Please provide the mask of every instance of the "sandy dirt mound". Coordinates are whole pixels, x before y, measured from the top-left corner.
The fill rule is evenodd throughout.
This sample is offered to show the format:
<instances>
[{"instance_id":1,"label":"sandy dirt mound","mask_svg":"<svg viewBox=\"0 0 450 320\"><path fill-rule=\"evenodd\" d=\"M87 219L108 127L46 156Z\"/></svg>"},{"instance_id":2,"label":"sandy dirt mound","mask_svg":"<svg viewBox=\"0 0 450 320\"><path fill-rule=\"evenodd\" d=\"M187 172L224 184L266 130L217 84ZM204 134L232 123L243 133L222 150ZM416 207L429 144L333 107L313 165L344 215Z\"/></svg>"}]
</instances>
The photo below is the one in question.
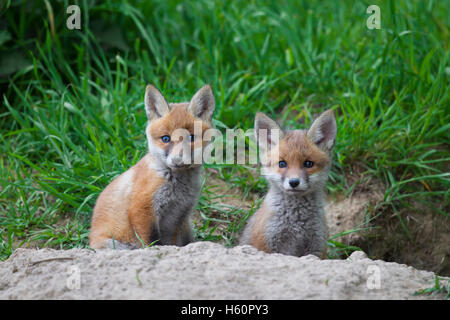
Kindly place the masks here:
<instances>
[{"instance_id":1,"label":"sandy dirt mound","mask_svg":"<svg viewBox=\"0 0 450 320\"><path fill-rule=\"evenodd\" d=\"M345 260L321 260L312 256L299 258L277 254L266 254L248 246L229 248L210 242L196 242L185 247L161 246L131 251L107 250L94 252L86 249L76 249L64 251L49 249L36 250L26 249L17 249L7 261L0 263L0 299L7 299L441 299L444 295L438 294L414 296L415 291L433 286L434 274L426 271L420 271L404 265L370 260L361 252L357 252Z\"/></svg>"}]
</instances>

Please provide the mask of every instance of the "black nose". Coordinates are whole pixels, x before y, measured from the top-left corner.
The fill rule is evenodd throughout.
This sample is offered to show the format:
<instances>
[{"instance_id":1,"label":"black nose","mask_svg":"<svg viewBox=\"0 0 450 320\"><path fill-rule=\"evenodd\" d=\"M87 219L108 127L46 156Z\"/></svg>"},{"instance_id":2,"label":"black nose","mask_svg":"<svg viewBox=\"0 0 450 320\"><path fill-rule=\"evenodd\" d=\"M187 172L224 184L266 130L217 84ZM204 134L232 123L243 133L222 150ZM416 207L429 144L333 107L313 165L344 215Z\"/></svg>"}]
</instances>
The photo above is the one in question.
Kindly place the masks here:
<instances>
[{"instance_id":1,"label":"black nose","mask_svg":"<svg viewBox=\"0 0 450 320\"><path fill-rule=\"evenodd\" d=\"M289 185L293 188L296 188L300 183L299 179L295 178L294 179L290 179L289 181Z\"/></svg>"}]
</instances>

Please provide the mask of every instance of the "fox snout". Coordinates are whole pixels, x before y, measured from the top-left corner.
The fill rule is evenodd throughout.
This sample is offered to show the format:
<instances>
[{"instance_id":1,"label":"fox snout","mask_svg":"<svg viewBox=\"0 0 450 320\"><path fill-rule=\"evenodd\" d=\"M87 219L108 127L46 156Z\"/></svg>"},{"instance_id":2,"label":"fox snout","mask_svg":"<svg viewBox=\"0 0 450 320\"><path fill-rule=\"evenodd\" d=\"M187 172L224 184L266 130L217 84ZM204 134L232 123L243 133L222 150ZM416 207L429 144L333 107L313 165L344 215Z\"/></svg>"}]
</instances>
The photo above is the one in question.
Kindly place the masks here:
<instances>
[{"instance_id":1,"label":"fox snout","mask_svg":"<svg viewBox=\"0 0 450 320\"><path fill-rule=\"evenodd\" d=\"M183 160L183 155L182 153L180 154L176 154L174 155L170 154L167 158L167 162L170 167L178 168L179 167L183 167L187 165L190 165L191 163L190 159L187 161L186 162L184 158Z\"/></svg>"},{"instance_id":2,"label":"fox snout","mask_svg":"<svg viewBox=\"0 0 450 320\"><path fill-rule=\"evenodd\" d=\"M283 188L287 191L293 192L300 191L304 191L308 189L307 177L303 175L294 175L290 176L286 176L284 179L283 184Z\"/></svg>"},{"instance_id":3,"label":"fox snout","mask_svg":"<svg viewBox=\"0 0 450 320\"><path fill-rule=\"evenodd\" d=\"M195 158L195 151L196 145L195 140L195 136L190 134L188 130L179 129L172 133L172 141L167 151L167 155L166 162L168 166L175 168L179 168L189 166L196 163Z\"/></svg>"},{"instance_id":4,"label":"fox snout","mask_svg":"<svg viewBox=\"0 0 450 320\"><path fill-rule=\"evenodd\" d=\"M296 178L292 178L294 179L289 179L289 184L292 188L296 188L300 183L300 180Z\"/></svg>"}]
</instances>

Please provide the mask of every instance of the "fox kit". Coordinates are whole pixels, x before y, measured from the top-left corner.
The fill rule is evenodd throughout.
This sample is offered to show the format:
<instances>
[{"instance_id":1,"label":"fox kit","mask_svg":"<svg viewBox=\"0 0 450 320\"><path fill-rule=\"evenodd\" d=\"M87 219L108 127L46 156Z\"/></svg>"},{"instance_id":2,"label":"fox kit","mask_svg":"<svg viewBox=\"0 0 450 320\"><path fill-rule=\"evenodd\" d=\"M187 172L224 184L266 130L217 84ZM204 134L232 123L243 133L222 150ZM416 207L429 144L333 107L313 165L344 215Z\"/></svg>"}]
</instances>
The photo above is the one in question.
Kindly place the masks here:
<instances>
[{"instance_id":1,"label":"fox kit","mask_svg":"<svg viewBox=\"0 0 450 320\"><path fill-rule=\"evenodd\" d=\"M336 123L332 110L328 110L315 120L309 130L301 130L285 131L281 130L277 123L262 113L257 113L255 121L255 133L259 143L261 156L263 152L267 152L266 163L263 163L262 173L269 182L270 187L261 207L249 220L241 237L241 244L249 244L262 251L297 256L311 254L324 258L326 251L326 241L327 233L324 214L325 187L331 164L331 150L334 144L337 130ZM264 145L272 145L271 150L264 149ZM276 132L279 136L279 144L276 140Z\"/></svg>"},{"instance_id":2,"label":"fox kit","mask_svg":"<svg viewBox=\"0 0 450 320\"><path fill-rule=\"evenodd\" d=\"M131 249L140 247L142 242L147 245L153 242L163 245L184 245L194 240L193 236L190 216L200 194L202 165L193 160L207 144L203 139L203 132L212 126L212 115L216 104L210 85L203 86L193 97L189 103L167 103L162 94L153 85L148 85L145 94L145 106L148 123L146 130L148 145L148 153L135 165L112 181L99 196L95 205L89 239L91 248L108 248Z\"/></svg>"}]
</instances>

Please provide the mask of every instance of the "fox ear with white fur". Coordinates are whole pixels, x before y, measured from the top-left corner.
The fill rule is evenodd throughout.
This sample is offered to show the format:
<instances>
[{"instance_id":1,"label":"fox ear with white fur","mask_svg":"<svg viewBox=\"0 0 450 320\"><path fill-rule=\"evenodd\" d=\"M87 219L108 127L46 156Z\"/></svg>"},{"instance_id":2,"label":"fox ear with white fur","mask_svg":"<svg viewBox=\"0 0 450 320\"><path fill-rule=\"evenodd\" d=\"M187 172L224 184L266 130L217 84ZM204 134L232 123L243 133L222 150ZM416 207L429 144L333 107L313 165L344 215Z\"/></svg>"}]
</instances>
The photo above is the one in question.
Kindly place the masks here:
<instances>
[{"instance_id":1,"label":"fox ear with white fur","mask_svg":"<svg viewBox=\"0 0 450 320\"><path fill-rule=\"evenodd\" d=\"M327 110L318 117L313 123L307 133L308 138L317 145L321 149L328 152L332 149L334 145L337 132L337 127L335 118L333 110Z\"/></svg>"},{"instance_id":2,"label":"fox ear with white fur","mask_svg":"<svg viewBox=\"0 0 450 320\"><path fill-rule=\"evenodd\" d=\"M190 102L187 110L196 117L201 119L207 122L211 122L213 114L215 107L215 101L213 93L210 85L205 85L194 95Z\"/></svg>"},{"instance_id":3,"label":"fox ear with white fur","mask_svg":"<svg viewBox=\"0 0 450 320\"><path fill-rule=\"evenodd\" d=\"M147 117L149 121L151 121L157 118L163 117L165 115L169 113L169 106L163 95L161 93L155 86L151 85L147 85L145 95L145 108Z\"/></svg>"}]
</instances>

